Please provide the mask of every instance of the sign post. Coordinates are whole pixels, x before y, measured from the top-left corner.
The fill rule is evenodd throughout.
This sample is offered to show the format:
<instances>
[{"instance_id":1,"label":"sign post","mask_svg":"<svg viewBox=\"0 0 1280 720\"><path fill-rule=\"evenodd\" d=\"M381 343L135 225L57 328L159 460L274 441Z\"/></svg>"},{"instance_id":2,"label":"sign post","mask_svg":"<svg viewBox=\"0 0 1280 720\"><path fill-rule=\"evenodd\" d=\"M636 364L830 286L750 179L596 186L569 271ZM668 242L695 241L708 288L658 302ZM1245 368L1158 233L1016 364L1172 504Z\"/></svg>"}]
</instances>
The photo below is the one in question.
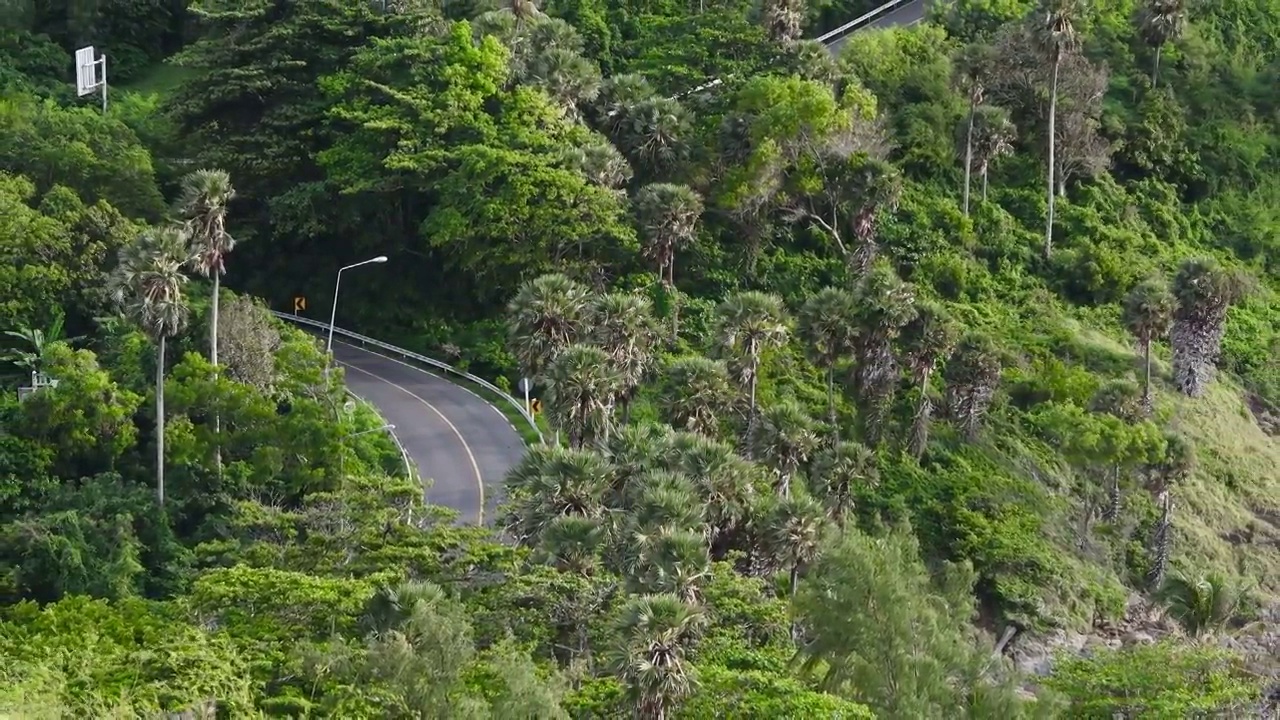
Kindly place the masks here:
<instances>
[{"instance_id":1,"label":"sign post","mask_svg":"<svg viewBox=\"0 0 1280 720\"><path fill-rule=\"evenodd\" d=\"M93 46L88 46L77 50L75 54L77 95L82 97L100 89L102 110L105 115L107 109L107 62L105 53L101 59L95 59L95 50Z\"/></svg>"},{"instance_id":2,"label":"sign post","mask_svg":"<svg viewBox=\"0 0 1280 720\"><path fill-rule=\"evenodd\" d=\"M518 384L519 389L523 392L526 405L526 411L531 414L533 411L530 402L530 393L532 385L530 378L521 378Z\"/></svg>"}]
</instances>

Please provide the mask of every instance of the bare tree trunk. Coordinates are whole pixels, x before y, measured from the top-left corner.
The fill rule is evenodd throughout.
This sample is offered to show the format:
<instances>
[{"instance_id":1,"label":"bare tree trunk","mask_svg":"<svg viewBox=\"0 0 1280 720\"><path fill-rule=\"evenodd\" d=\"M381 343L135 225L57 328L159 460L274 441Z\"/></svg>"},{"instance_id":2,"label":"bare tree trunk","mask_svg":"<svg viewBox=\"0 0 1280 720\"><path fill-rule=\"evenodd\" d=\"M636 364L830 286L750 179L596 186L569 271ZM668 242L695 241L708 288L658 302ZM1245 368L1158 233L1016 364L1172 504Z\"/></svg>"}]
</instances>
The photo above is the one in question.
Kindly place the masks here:
<instances>
[{"instance_id":1,"label":"bare tree trunk","mask_svg":"<svg viewBox=\"0 0 1280 720\"><path fill-rule=\"evenodd\" d=\"M1163 45L1161 45L1156 47L1155 52L1154 62L1152 76L1152 86L1154 90L1158 86L1159 70Z\"/></svg>"},{"instance_id":2,"label":"bare tree trunk","mask_svg":"<svg viewBox=\"0 0 1280 720\"><path fill-rule=\"evenodd\" d=\"M1047 195L1048 203L1044 252L1046 258L1052 256L1053 246L1053 227L1055 204L1055 177L1056 115L1058 83L1061 60L1060 56L1055 58L1052 76L1048 131L1048 166Z\"/></svg>"},{"instance_id":3,"label":"bare tree trunk","mask_svg":"<svg viewBox=\"0 0 1280 720\"><path fill-rule=\"evenodd\" d=\"M989 174L988 172L989 168L985 162L981 171L982 183L982 198L983 202L986 202L988 198L988 186Z\"/></svg>"},{"instance_id":4,"label":"bare tree trunk","mask_svg":"<svg viewBox=\"0 0 1280 720\"><path fill-rule=\"evenodd\" d=\"M909 438L909 451L913 457L919 460L926 449L932 409L932 403L928 392L929 380L933 369L926 369L922 375L919 385L920 395L913 421Z\"/></svg>"},{"instance_id":5,"label":"bare tree trunk","mask_svg":"<svg viewBox=\"0 0 1280 720\"><path fill-rule=\"evenodd\" d=\"M830 423L834 429L837 424L837 417L835 401L834 382L834 367L827 367L827 386L828 414Z\"/></svg>"},{"instance_id":6,"label":"bare tree trunk","mask_svg":"<svg viewBox=\"0 0 1280 720\"><path fill-rule=\"evenodd\" d=\"M164 470L165 459L164 444L165 416L164 401L164 375L166 338L161 336L158 343L156 377L156 421L157 461L156 465L157 495L159 505L163 507L165 499Z\"/></svg>"},{"instance_id":7,"label":"bare tree trunk","mask_svg":"<svg viewBox=\"0 0 1280 720\"><path fill-rule=\"evenodd\" d=\"M963 211L966 217L970 212L970 197L972 162L972 147L974 127L974 117L976 105L971 96L970 110L967 125L965 156L964 181L963 194Z\"/></svg>"}]
</instances>

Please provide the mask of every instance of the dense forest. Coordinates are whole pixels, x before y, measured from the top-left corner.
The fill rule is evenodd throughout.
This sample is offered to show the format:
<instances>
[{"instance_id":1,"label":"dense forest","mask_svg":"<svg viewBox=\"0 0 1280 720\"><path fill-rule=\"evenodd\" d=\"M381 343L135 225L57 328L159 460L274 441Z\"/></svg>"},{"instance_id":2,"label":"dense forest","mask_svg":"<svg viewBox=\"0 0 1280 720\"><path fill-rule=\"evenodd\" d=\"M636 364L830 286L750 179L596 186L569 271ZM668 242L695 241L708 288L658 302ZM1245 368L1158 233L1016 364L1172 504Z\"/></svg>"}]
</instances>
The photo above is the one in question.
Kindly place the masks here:
<instances>
[{"instance_id":1,"label":"dense forest","mask_svg":"<svg viewBox=\"0 0 1280 720\"><path fill-rule=\"evenodd\" d=\"M1280 0L954 0L935 2L921 24L852 34L834 54L809 39L876 6L864 0L243 0L9 0L0 7L0 581L0 715L17 717L684 718L1094 718L1273 717L1280 701ZM396 272L345 277L337 324L455 364L506 388L533 378L546 432L505 479L502 513L494 527L473 527L423 500L432 467L408 470L376 409L349 394L322 343L270 315L302 295L323 322L338 267L373 254L393 257ZM89 43L108 56L108 107L75 93L72 52Z\"/></svg>"}]
</instances>

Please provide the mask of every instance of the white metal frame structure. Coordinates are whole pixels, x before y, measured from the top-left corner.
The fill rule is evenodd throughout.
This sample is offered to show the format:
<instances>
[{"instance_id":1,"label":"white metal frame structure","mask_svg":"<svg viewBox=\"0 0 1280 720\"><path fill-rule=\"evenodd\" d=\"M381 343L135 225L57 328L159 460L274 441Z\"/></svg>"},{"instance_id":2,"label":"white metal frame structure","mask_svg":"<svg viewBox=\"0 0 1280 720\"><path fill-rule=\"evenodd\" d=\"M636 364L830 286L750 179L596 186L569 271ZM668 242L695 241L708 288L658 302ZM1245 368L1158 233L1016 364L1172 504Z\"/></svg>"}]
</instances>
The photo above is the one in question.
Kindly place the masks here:
<instances>
[{"instance_id":1,"label":"white metal frame structure","mask_svg":"<svg viewBox=\"0 0 1280 720\"><path fill-rule=\"evenodd\" d=\"M99 59L95 59L95 50L93 46L88 46L77 50L75 54L77 95L81 97L100 90L102 111L105 115L107 109L107 60L105 54Z\"/></svg>"}]
</instances>

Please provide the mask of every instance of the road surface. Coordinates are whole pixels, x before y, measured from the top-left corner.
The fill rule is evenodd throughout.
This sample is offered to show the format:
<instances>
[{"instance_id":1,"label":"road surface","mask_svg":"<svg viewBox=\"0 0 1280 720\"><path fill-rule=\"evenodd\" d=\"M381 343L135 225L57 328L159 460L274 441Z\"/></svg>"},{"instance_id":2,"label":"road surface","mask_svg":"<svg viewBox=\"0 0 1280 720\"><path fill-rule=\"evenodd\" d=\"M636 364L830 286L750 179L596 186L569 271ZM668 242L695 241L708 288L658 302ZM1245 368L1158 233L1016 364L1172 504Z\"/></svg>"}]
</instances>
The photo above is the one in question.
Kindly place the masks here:
<instances>
[{"instance_id":1,"label":"road surface","mask_svg":"<svg viewBox=\"0 0 1280 720\"><path fill-rule=\"evenodd\" d=\"M376 406L385 421L396 426L394 431L428 486L426 500L459 511L459 523L492 523L506 472L523 458L526 445L506 416L480 397L447 380L403 362L334 339L333 350L335 362L345 368L346 386L356 395Z\"/></svg>"},{"instance_id":2,"label":"road surface","mask_svg":"<svg viewBox=\"0 0 1280 720\"><path fill-rule=\"evenodd\" d=\"M915 0L899 7L866 26L858 30L873 28L885 28L895 26L907 26L917 24L923 20L932 0ZM833 54L838 56L845 41L853 33L850 33L826 45Z\"/></svg>"}]
</instances>

